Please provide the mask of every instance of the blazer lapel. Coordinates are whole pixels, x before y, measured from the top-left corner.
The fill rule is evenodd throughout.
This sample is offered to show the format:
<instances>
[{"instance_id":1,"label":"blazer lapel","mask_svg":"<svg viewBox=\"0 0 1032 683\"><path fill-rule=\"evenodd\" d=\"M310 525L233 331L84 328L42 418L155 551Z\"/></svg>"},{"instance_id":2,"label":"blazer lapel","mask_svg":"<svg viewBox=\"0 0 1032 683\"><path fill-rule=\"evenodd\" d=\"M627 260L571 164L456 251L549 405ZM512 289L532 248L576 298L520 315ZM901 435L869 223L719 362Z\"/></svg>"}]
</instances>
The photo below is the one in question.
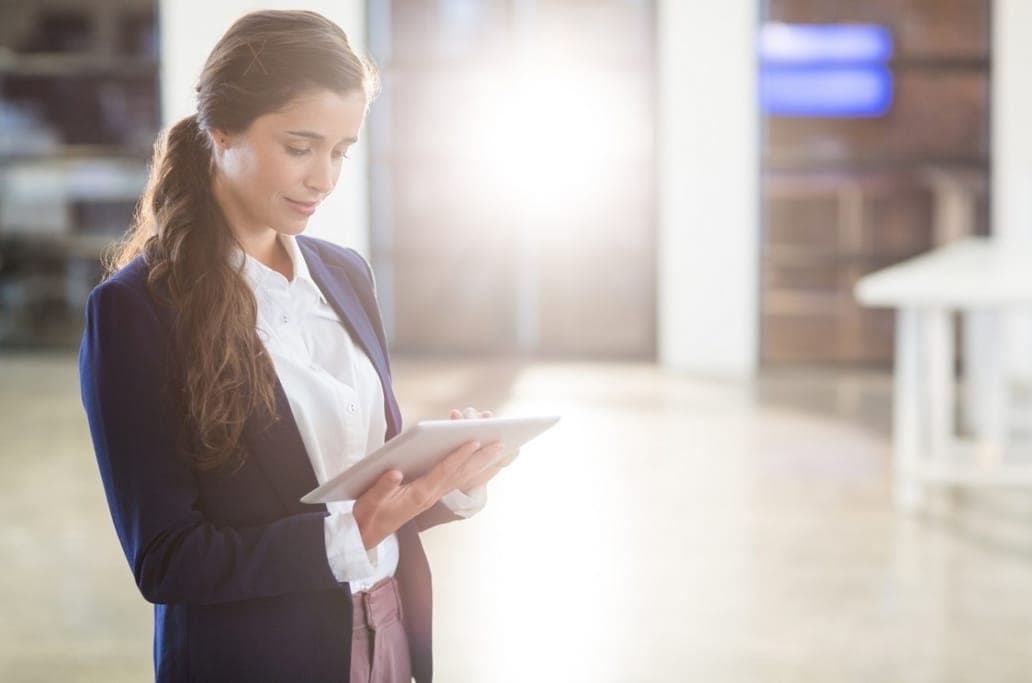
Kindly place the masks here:
<instances>
[{"instance_id":1,"label":"blazer lapel","mask_svg":"<svg viewBox=\"0 0 1032 683\"><path fill-rule=\"evenodd\" d=\"M400 414L393 398L392 385L385 352L366 312L349 271L345 267L326 263L306 240L299 238L297 243L313 278L352 336L370 359L379 377L383 390L387 423L387 433L386 438L390 438L400 430Z\"/></svg>"}]
</instances>

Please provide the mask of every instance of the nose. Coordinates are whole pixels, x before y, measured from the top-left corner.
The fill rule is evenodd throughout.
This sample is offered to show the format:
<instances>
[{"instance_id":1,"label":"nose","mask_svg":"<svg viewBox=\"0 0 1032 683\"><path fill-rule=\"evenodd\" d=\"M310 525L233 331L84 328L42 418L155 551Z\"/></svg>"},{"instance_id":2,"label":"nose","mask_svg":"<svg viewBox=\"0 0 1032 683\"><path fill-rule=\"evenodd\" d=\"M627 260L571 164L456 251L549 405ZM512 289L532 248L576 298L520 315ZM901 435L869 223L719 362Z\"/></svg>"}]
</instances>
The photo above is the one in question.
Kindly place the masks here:
<instances>
[{"instance_id":1,"label":"nose","mask_svg":"<svg viewBox=\"0 0 1032 683\"><path fill-rule=\"evenodd\" d=\"M331 159L317 158L310 169L306 182L306 186L313 191L317 192L324 195L328 193L332 190L335 180L335 172L333 163Z\"/></svg>"}]
</instances>

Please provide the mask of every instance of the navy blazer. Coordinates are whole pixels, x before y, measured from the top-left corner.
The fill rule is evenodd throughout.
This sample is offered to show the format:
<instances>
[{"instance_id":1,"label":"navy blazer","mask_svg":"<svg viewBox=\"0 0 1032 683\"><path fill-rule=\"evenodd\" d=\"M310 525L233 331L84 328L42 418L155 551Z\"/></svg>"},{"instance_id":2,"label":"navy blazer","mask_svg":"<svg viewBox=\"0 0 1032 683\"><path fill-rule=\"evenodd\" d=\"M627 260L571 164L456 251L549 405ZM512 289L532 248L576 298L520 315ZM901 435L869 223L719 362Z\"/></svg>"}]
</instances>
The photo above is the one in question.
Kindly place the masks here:
<instances>
[{"instance_id":1,"label":"navy blazer","mask_svg":"<svg viewBox=\"0 0 1032 683\"><path fill-rule=\"evenodd\" d=\"M86 326L79 357L82 397L114 526L142 596L154 604L154 662L157 681L330 681L341 683L349 678L352 606L349 585L338 583L329 568L324 539L325 505L304 505L298 499L318 484L280 382L276 386L277 420L270 426L248 421L243 439L249 457L238 473L199 472L183 457L180 410L168 389L173 311L148 293L146 264L140 256L92 291L86 307ZM388 440L401 430L401 416L392 388L387 347L368 265L357 252L303 235L296 240L314 280L374 365L383 385ZM456 518L440 503L397 532L401 554L397 574L416 681L431 681L431 599L429 567L418 534L424 528Z\"/></svg>"}]
</instances>

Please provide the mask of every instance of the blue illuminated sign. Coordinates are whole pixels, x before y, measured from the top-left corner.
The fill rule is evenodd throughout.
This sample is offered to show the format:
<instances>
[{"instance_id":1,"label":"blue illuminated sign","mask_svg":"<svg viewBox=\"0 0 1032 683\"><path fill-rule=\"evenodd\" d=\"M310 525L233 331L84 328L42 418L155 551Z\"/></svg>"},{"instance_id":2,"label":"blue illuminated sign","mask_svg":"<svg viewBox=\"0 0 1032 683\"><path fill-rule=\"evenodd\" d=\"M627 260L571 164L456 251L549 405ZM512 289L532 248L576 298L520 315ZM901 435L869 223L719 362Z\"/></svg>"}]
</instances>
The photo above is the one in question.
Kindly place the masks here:
<instances>
[{"instance_id":1,"label":"blue illuminated sign","mask_svg":"<svg viewBox=\"0 0 1032 683\"><path fill-rule=\"evenodd\" d=\"M761 28L759 44L760 61L759 96L761 109L764 113L777 116L810 117L871 117L883 115L891 108L893 96L893 77L888 64L893 52L892 34L884 27L873 25L831 25L770 23Z\"/></svg>"}]
</instances>

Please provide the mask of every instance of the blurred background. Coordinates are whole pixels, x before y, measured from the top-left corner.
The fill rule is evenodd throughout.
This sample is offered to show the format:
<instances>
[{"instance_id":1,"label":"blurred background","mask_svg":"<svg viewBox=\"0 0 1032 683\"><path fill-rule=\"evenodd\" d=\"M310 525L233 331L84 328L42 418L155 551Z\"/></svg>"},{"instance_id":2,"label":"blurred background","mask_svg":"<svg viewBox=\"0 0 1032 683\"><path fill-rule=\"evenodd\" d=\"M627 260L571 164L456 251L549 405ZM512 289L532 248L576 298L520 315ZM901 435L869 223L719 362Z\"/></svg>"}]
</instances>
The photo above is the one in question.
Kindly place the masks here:
<instances>
[{"instance_id":1,"label":"blurred background","mask_svg":"<svg viewBox=\"0 0 1032 683\"><path fill-rule=\"evenodd\" d=\"M533 443L490 487L488 507L473 519L425 534L435 578L435 665L441 681L1027 681L1032 658L1032 569L1032 353L1032 87L1032 3L1021 0L320 0L311 3L177 0L0 0L0 556L0 681L136 681L151 678L152 608L140 597L111 525L79 399L76 357L86 297L101 277L100 256L126 229L147 176L151 146L161 130L194 110L193 86L211 46L238 15L263 7L314 9L335 20L380 67L384 85L335 193L312 219L307 233L357 248L373 266L393 357L397 391L407 423L471 404L501 414L561 414L561 425Z\"/></svg>"}]
</instances>

